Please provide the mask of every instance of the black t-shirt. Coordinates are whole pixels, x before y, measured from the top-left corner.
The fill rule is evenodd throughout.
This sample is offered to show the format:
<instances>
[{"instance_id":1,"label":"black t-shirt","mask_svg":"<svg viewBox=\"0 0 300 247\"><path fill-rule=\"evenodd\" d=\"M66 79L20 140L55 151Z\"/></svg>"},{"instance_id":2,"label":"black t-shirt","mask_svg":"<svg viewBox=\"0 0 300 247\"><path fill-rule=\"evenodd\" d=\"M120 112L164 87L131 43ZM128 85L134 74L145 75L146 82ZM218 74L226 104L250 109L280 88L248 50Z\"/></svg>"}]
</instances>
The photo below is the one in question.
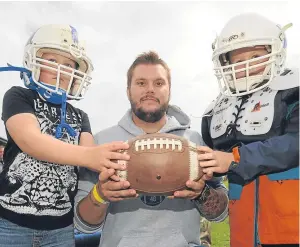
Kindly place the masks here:
<instances>
[{"instance_id":1,"label":"black t-shirt","mask_svg":"<svg viewBox=\"0 0 300 247\"><path fill-rule=\"evenodd\" d=\"M3 171L0 175L0 216L16 224L30 228L44 230L58 229L72 224L73 220L73 212L74 198L77 191L78 179L78 169L74 166L56 164L38 160L23 152L17 145L6 130L8 141L4 153L4 164ZM60 123L61 113L61 105L52 104L43 100L36 91L31 90L20 87L13 87L4 94L2 114L2 119L5 124L8 119L14 115L22 113L31 113L36 117L40 125L41 132L55 137L56 127ZM65 142L77 145L79 144L80 133L87 132L91 133L90 123L87 114L67 103L66 116L66 122L77 131L77 137L72 137L65 131L60 139Z\"/></svg>"}]
</instances>

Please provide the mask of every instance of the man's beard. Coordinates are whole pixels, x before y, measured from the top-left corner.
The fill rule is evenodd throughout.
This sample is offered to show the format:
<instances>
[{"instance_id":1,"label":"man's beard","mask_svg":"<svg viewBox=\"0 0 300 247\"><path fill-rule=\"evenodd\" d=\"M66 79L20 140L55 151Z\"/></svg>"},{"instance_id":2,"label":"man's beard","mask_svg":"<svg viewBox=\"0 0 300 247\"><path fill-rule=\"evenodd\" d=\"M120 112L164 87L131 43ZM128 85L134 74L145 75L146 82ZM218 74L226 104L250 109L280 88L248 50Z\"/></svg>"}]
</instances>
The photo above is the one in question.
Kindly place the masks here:
<instances>
[{"instance_id":1,"label":"man's beard","mask_svg":"<svg viewBox=\"0 0 300 247\"><path fill-rule=\"evenodd\" d=\"M169 105L168 102L160 106L156 111L148 112L145 111L141 108L143 107L137 108L137 105L130 97L130 101L132 112L141 120L150 123L154 123L159 121L165 114L167 110Z\"/></svg>"}]
</instances>

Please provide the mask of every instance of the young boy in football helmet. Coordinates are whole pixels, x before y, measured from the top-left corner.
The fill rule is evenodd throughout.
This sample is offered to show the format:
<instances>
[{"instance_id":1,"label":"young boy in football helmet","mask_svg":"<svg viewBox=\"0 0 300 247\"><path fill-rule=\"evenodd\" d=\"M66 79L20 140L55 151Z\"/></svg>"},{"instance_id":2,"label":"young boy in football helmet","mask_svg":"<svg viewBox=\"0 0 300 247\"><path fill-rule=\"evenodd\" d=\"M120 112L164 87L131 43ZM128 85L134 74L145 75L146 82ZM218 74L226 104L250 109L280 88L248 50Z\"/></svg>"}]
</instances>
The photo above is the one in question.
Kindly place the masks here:
<instances>
[{"instance_id":1,"label":"young boy in football helmet","mask_svg":"<svg viewBox=\"0 0 300 247\"><path fill-rule=\"evenodd\" d=\"M8 139L4 154L4 166L3 171L0 175L0 246L54 246L67 247L74 246L73 213L74 198L77 191L78 179L78 166L92 169L99 172L108 168L125 169L109 159L128 159L128 156L114 151L127 148L127 144L119 142L95 146L88 117L85 112L71 105L67 100L79 100L83 98L86 91L91 82L92 63L86 54L85 47L78 41L78 33L74 27L67 25L45 25L38 29L29 40L25 47L24 62L24 67L16 67L12 66L0 68L0 71L20 71L25 84L26 88L15 86L8 90L4 96L3 103L2 118L4 122Z\"/></svg>"},{"instance_id":2,"label":"young boy in football helmet","mask_svg":"<svg viewBox=\"0 0 300 247\"><path fill-rule=\"evenodd\" d=\"M205 112L202 121L202 135L204 140L209 147L203 147L200 164L206 172L223 174L227 173L229 182L229 194L230 200L229 211L231 247L286 246L299 246L299 118L299 71L295 69L287 69L285 65L287 44L285 32L290 25L281 27L262 16L250 13L233 17L225 26L213 45L213 53L214 71L219 83L221 93Z\"/></svg>"}]
</instances>

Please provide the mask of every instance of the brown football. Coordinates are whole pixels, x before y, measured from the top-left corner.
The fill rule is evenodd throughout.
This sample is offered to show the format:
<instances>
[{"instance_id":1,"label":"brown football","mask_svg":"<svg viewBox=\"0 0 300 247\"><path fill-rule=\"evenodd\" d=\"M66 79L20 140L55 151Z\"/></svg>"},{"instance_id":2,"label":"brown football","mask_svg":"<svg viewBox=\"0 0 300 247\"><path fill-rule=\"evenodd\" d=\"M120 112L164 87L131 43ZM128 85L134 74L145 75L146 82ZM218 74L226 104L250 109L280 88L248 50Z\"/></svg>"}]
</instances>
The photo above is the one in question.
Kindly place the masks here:
<instances>
[{"instance_id":1,"label":"brown football","mask_svg":"<svg viewBox=\"0 0 300 247\"><path fill-rule=\"evenodd\" d=\"M182 137L170 134L157 133L155 134L149 134L138 136L128 141L129 149L124 151L130 155L130 161L124 161L118 160L117 163L126 163L127 167L126 171L117 171L116 174L123 180L127 180L130 184L130 188L134 189L141 194L170 195L176 191L181 190L186 188L186 182L189 180L197 181L202 177L203 173L197 158L198 152L197 154L196 144Z\"/></svg>"}]
</instances>

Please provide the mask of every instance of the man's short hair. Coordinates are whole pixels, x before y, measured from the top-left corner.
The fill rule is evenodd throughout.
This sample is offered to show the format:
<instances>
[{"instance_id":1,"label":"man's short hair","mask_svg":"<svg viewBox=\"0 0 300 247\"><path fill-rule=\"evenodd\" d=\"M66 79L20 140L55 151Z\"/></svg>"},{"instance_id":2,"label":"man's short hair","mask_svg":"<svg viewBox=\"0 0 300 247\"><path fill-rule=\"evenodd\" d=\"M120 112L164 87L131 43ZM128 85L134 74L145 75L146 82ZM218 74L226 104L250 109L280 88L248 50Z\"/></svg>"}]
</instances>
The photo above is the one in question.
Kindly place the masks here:
<instances>
[{"instance_id":1,"label":"man's short hair","mask_svg":"<svg viewBox=\"0 0 300 247\"><path fill-rule=\"evenodd\" d=\"M161 59L157 53L153 51L148 51L150 52L145 52L137 56L137 57L132 64L128 70L127 75L127 88L130 88L134 69L139 65L143 64L146 65L150 64L151 65L162 65L167 72L167 77L170 87L171 85L171 79L170 70L168 66L165 61Z\"/></svg>"}]
</instances>

